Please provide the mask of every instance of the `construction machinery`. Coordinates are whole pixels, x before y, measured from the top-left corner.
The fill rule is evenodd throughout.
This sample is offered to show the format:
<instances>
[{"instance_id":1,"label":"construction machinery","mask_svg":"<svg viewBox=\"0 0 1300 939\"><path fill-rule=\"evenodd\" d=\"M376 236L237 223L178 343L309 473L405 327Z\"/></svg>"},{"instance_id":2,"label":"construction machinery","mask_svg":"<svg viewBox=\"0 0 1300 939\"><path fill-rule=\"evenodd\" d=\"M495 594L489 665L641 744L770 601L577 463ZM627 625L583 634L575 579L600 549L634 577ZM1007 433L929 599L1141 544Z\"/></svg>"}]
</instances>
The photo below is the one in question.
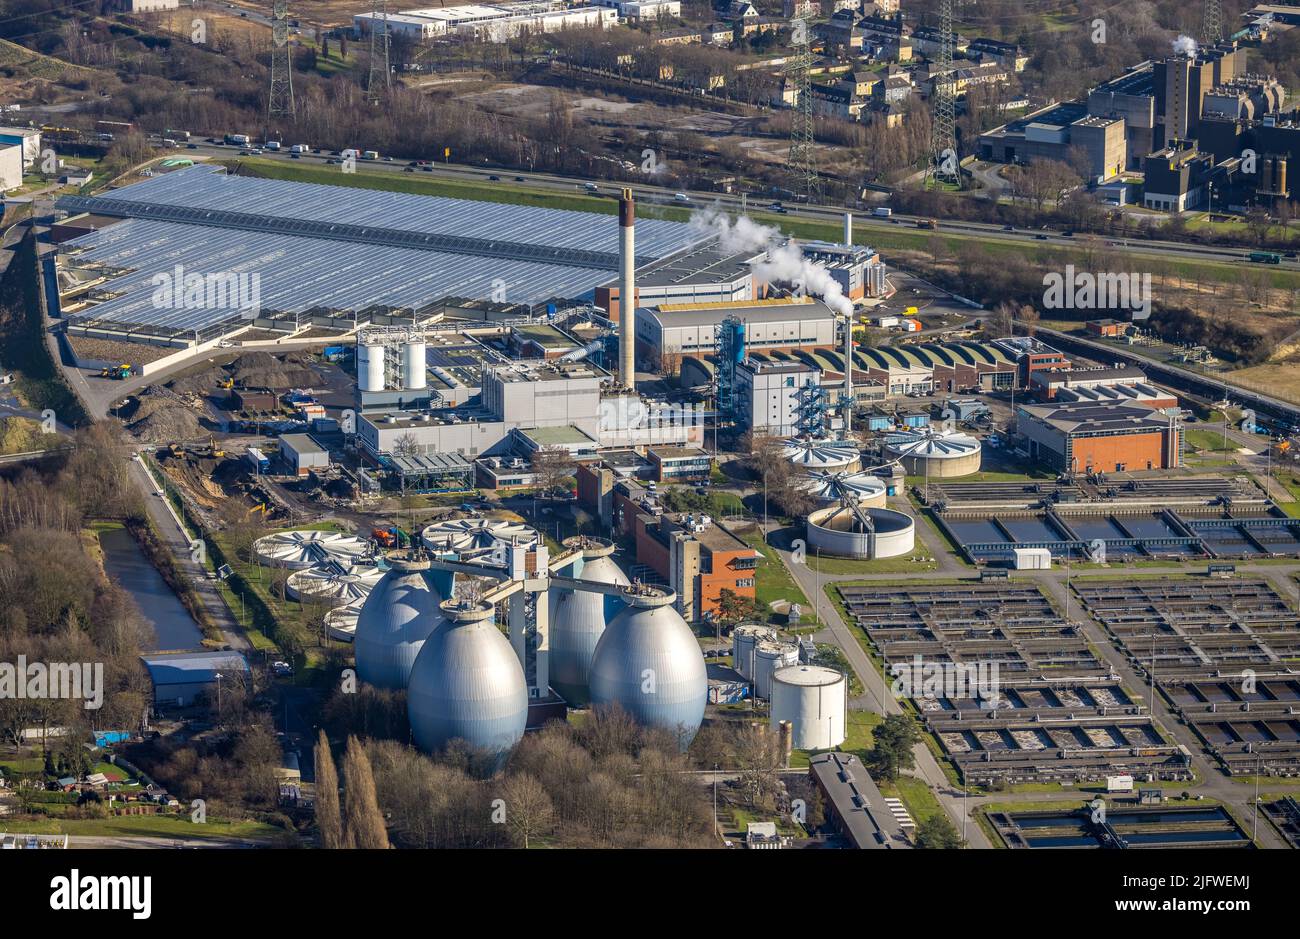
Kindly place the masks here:
<instances>
[{"instance_id":1,"label":"construction machinery","mask_svg":"<svg viewBox=\"0 0 1300 939\"><path fill-rule=\"evenodd\" d=\"M106 367L100 370L100 377L109 378L115 380L122 380L131 377L133 370L131 364L123 364Z\"/></svg>"}]
</instances>

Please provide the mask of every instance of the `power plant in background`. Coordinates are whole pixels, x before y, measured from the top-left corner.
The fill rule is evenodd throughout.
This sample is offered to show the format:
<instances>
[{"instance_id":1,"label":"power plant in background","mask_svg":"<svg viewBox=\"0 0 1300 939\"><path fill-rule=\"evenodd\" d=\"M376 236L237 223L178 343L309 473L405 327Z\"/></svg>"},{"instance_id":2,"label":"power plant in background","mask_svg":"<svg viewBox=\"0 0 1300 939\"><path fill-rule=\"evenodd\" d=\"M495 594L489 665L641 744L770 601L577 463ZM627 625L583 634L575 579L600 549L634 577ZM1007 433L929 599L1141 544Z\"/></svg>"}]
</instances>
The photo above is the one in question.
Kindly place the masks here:
<instances>
[{"instance_id":1,"label":"power plant in background","mask_svg":"<svg viewBox=\"0 0 1300 939\"><path fill-rule=\"evenodd\" d=\"M635 279L635 208L632 189L623 188L619 205L620 243L619 258L619 332L620 354L619 381L623 387L632 390L636 388L635 365L635 331L637 299Z\"/></svg>"}]
</instances>

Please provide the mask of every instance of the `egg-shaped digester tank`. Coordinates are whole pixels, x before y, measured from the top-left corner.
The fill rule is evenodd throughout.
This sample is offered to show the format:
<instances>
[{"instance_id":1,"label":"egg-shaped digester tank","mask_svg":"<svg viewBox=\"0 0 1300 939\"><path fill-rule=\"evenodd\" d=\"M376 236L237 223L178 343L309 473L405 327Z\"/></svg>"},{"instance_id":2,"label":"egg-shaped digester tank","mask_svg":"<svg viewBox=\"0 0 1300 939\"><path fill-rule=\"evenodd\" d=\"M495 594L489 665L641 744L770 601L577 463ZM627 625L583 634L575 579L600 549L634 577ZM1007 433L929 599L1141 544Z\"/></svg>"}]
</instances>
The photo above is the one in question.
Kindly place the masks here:
<instances>
[{"instance_id":1,"label":"egg-shaped digester tank","mask_svg":"<svg viewBox=\"0 0 1300 939\"><path fill-rule=\"evenodd\" d=\"M493 605L484 601L473 603L451 600L441 603L441 618L424 644L412 670L408 686L408 714L414 741L425 752L438 752L454 739L464 739L473 749L505 755L523 736L527 720L528 692L524 673L512 646L493 621Z\"/></svg>"},{"instance_id":2,"label":"egg-shaped digester tank","mask_svg":"<svg viewBox=\"0 0 1300 939\"><path fill-rule=\"evenodd\" d=\"M626 605L621 598L588 591L567 590L553 587L550 591L550 685L572 707L582 707L590 702L588 685L589 672L598 642L608 623ZM603 539L580 536L564 540L565 548L582 552L572 568L559 572L581 580L611 585L626 586L631 583L612 558L614 544Z\"/></svg>"},{"instance_id":3,"label":"egg-shaped digester tank","mask_svg":"<svg viewBox=\"0 0 1300 939\"><path fill-rule=\"evenodd\" d=\"M450 593L449 585L441 589L427 559L413 553L387 557L389 569L368 594L358 613L354 639L354 649L358 678L376 687L391 689L405 688L412 667L427 637L438 621L440 604L446 593Z\"/></svg>"},{"instance_id":4,"label":"egg-shaped digester tank","mask_svg":"<svg viewBox=\"0 0 1300 939\"><path fill-rule=\"evenodd\" d=\"M702 651L691 629L673 606L677 596L673 592L651 587L634 586L626 588L622 595L627 605L607 626L597 645L589 676L590 701L595 706L618 704L643 726L662 728L677 734L680 747L685 750L702 724L707 695L707 675Z\"/></svg>"}]
</instances>

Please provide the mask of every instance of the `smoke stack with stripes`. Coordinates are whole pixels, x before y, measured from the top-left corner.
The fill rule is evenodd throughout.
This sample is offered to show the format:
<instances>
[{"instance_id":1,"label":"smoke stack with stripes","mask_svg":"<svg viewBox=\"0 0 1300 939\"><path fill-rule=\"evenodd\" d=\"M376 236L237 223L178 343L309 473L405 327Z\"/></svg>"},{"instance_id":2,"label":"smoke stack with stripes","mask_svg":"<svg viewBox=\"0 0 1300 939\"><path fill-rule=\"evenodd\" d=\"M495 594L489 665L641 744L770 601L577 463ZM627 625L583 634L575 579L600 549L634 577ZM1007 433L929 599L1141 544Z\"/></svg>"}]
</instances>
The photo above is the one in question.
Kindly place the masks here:
<instances>
[{"instance_id":1,"label":"smoke stack with stripes","mask_svg":"<svg viewBox=\"0 0 1300 939\"><path fill-rule=\"evenodd\" d=\"M619 209L620 237L619 324L620 361L619 378L623 386L635 390L635 320L636 298L635 274L634 233L635 211L632 190L624 187L621 194Z\"/></svg>"}]
</instances>

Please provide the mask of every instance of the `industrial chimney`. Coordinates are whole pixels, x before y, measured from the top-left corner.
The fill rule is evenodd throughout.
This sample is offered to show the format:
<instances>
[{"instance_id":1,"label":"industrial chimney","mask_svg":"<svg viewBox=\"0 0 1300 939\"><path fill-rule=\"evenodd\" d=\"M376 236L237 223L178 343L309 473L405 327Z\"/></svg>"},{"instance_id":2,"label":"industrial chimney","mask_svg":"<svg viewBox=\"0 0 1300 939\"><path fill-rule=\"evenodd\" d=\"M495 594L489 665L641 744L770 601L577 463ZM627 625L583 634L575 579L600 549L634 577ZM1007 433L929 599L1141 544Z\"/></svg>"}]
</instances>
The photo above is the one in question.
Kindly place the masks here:
<instances>
[{"instance_id":1,"label":"industrial chimney","mask_svg":"<svg viewBox=\"0 0 1300 939\"><path fill-rule=\"evenodd\" d=\"M846 247L852 247L853 243L853 238L852 234L853 228L853 218L852 213L846 212L843 219L843 242Z\"/></svg>"},{"instance_id":2,"label":"industrial chimney","mask_svg":"<svg viewBox=\"0 0 1300 939\"><path fill-rule=\"evenodd\" d=\"M621 195L619 209L620 237L619 323L620 341L620 360L619 379L626 388L635 389L635 313L636 305L634 235L634 207L633 194L631 188L623 188Z\"/></svg>"}]
</instances>

